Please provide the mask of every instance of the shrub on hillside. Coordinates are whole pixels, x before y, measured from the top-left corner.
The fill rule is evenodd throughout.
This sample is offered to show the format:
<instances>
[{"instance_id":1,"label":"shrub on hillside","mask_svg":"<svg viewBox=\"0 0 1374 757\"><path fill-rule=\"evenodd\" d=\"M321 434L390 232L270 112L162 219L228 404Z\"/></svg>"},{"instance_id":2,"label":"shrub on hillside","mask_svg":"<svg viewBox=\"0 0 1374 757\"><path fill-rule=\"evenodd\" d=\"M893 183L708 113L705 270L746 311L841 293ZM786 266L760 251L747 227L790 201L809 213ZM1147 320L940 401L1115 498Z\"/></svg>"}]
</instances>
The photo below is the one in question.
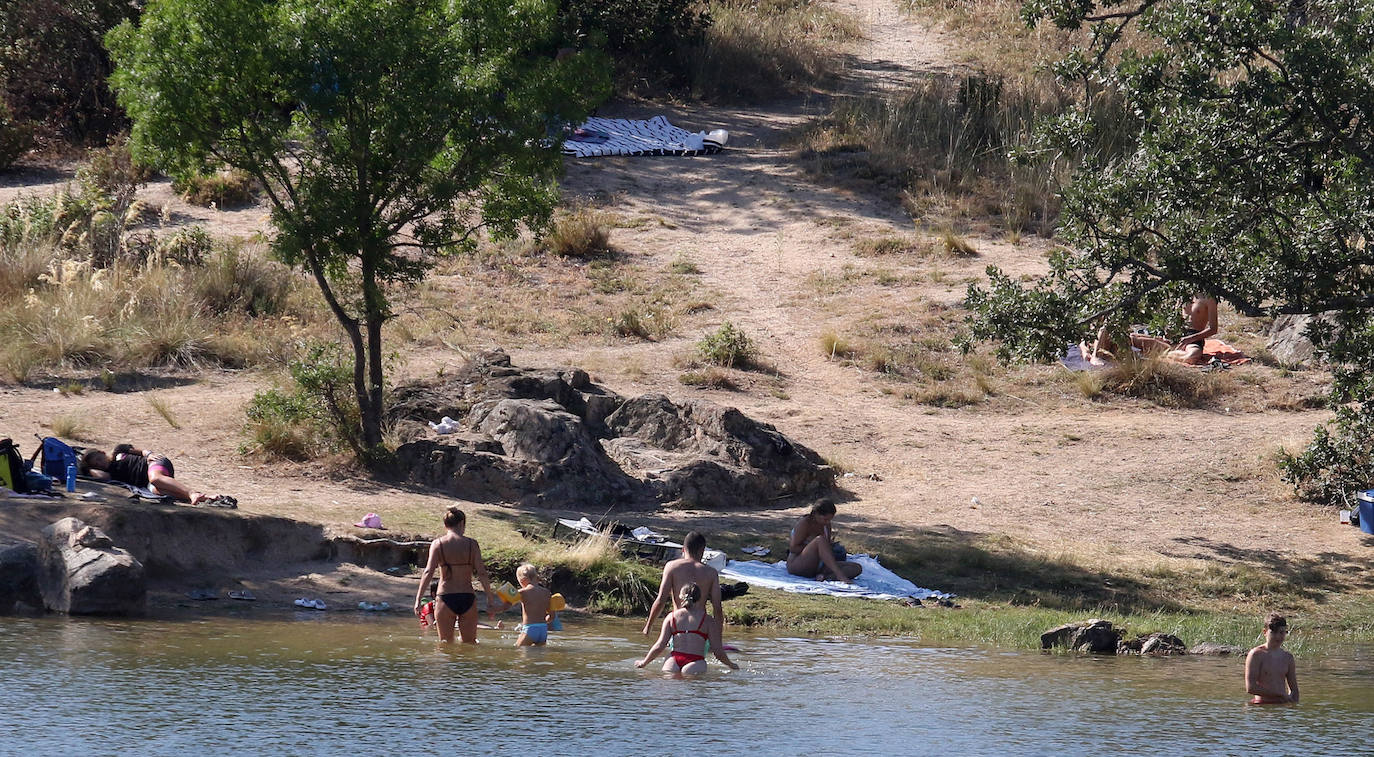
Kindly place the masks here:
<instances>
[{"instance_id":1,"label":"shrub on hillside","mask_svg":"<svg viewBox=\"0 0 1374 757\"><path fill-rule=\"evenodd\" d=\"M192 177L188 179L173 181L173 188L186 202L203 207L233 208L252 204L257 198L259 186L256 178L244 171L234 169L230 169L212 174Z\"/></svg>"},{"instance_id":2,"label":"shrub on hillside","mask_svg":"<svg viewBox=\"0 0 1374 757\"><path fill-rule=\"evenodd\" d=\"M757 349L754 341L731 323L727 321L716 331L704 336L697 345L698 352L702 359L714 365L725 367L745 367L752 363L757 356Z\"/></svg>"},{"instance_id":3,"label":"shrub on hillside","mask_svg":"<svg viewBox=\"0 0 1374 757\"><path fill-rule=\"evenodd\" d=\"M98 144L124 127L125 119L106 83L113 68L103 43L104 34L122 21L138 19L144 3L125 0L26 0L0 3L0 80L6 101L19 121L39 124L52 136L82 144Z\"/></svg>"}]
</instances>

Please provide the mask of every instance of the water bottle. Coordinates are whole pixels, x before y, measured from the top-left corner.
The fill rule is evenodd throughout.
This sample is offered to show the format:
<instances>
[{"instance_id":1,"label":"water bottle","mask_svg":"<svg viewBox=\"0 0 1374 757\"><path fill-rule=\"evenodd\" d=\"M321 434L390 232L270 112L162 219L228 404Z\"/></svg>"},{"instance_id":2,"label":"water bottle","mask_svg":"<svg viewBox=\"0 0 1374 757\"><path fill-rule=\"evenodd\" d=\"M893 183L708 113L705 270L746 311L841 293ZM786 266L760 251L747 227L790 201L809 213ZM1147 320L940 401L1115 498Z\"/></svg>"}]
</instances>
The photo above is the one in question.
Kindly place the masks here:
<instances>
[{"instance_id":1,"label":"water bottle","mask_svg":"<svg viewBox=\"0 0 1374 757\"><path fill-rule=\"evenodd\" d=\"M71 492L76 492L76 485L77 467L75 463L69 463L66 468L66 491Z\"/></svg>"}]
</instances>

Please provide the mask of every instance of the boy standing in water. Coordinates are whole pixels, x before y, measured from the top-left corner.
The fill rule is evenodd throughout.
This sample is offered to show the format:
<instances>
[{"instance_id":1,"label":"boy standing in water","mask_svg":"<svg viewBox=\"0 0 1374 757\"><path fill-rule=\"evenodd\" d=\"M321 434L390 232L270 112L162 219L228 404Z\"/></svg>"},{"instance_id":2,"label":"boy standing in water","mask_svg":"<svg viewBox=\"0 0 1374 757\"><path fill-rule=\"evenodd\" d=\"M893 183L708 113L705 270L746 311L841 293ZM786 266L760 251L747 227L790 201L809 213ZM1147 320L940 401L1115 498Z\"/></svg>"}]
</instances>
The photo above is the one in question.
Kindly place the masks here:
<instances>
[{"instance_id":1,"label":"boy standing in water","mask_svg":"<svg viewBox=\"0 0 1374 757\"><path fill-rule=\"evenodd\" d=\"M516 572L517 579L520 584L518 603L522 606L522 623L519 629L520 633L515 646L545 645L547 641L549 628L551 592L540 584L538 571L534 565L527 563L520 565Z\"/></svg>"},{"instance_id":2,"label":"boy standing in water","mask_svg":"<svg viewBox=\"0 0 1374 757\"><path fill-rule=\"evenodd\" d=\"M1298 703L1299 692L1293 655L1281 647L1287 636L1288 629L1285 617L1276 613L1270 613L1264 621L1265 643L1252 649L1248 654L1245 666L1245 681L1247 693L1253 695L1252 704Z\"/></svg>"}]
</instances>

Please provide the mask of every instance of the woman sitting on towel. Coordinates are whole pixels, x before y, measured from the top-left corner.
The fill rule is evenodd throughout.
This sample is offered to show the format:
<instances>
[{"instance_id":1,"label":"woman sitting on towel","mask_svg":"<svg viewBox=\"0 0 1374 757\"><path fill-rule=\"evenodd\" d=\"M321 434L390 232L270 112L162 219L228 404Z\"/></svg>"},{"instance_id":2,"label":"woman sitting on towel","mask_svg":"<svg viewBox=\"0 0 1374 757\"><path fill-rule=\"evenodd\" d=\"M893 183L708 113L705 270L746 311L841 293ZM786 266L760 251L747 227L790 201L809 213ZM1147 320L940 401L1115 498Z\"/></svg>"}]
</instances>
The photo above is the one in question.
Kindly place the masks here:
<instances>
[{"instance_id":1,"label":"woman sitting on towel","mask_svg":"<svg viewBox=\"0 0 1374 757\"><path fill-rule=\"evenodd\" d=\"M233 508L238 504L234 498L224 495L214 495L196 491L175 479L172 461L164 455L147 450L139 449L130 444L119 444L108 454L100 450L89 450L81 457L80 470L83 475L96 480L114 481L149 490L156 494L165 496L194 505L203 505Z\"/></svg>"},{"instance_id":2,"label":"woman sitting on towel","mask_svg":"<svg viewBox=\"0 0 1374 757\"><path fill-rule=\"evenodd\" d=\"M791 532L787 562L788 573L799 576L813 577L817 580L834 580L851 581L862 572L862 567L855 563L846 561L843 548L832 542L831 523L836 513L836 507L829 499L823 499L815 504L807 514L801 517Z\"/></svg>"},{"instance_id":3,"label":"woman sitting on towel","mask_svg":"<svg viewBox=\"0 0 1374 757\"><path fill-rule=\"evenodd\" d=\"M705 653L709 641L711 653L722 663L737 671L739 666L730 660L721 639L721 625L713 620L707 612L700 587L695 583L686 583L679 592L680 609L672 611L662 624L660 636L644 658L634 664L640 669L646 666L671 645L670 655L663 665L662 671L677 675L700 675L706 671Z\"/></svg>"}]
</instances>

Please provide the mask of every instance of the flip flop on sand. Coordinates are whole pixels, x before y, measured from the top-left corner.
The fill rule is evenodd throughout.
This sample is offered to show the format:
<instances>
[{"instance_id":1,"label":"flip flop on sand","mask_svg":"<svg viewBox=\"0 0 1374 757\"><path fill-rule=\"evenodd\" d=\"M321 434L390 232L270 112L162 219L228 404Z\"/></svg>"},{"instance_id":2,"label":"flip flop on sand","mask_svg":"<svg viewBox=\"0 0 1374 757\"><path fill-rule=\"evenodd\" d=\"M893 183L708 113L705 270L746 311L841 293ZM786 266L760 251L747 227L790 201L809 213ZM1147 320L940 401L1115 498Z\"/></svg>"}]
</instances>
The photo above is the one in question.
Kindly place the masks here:
<instances>
[{"instance_id":1,"label":"flip flop on sand","mask_svg":"<svg viewBox=\"0 0 1374 757\"><path fill-rule=\"evenodd\" d=\"M219 598L217 592L209 589L195 589L187 592L187 596L192 599L200 601L209 600L216 600Z\"/></svg>"},{"instance_id":2,"label":"flip flop on sand","mask_svg":"<svg viewBox=\"0 0 1374 757\"><path fill-rule=\"evenodd\" d=\"M230 599L244 601L254 601L258 598L250 591L245 589L246 590L233 590L227 593Z\"/></svg>"},{"instance_id":3,"label":"flip flop on sand","mask_svg":"<svg viewBox=\"0 0 1374 757\"><path fill-rule=\"evenodd\" d=\"M294 601L295 605L303 608L319 610L326 610L327 608L324 602L320 599L304 598L299 598Z\"/></svg>"},{"instance_id":4,"label":"flip flop on sand","mask_svg":"<svg viewBox=\"0 0 1374 757\"><path fill-rule=\"evenodd\" d=\"M204 507L213 507L231 509L237 509L237 501L234 497L227 495L219 495L201 500L197 505Z\"/></svg>"}]
</instances>

